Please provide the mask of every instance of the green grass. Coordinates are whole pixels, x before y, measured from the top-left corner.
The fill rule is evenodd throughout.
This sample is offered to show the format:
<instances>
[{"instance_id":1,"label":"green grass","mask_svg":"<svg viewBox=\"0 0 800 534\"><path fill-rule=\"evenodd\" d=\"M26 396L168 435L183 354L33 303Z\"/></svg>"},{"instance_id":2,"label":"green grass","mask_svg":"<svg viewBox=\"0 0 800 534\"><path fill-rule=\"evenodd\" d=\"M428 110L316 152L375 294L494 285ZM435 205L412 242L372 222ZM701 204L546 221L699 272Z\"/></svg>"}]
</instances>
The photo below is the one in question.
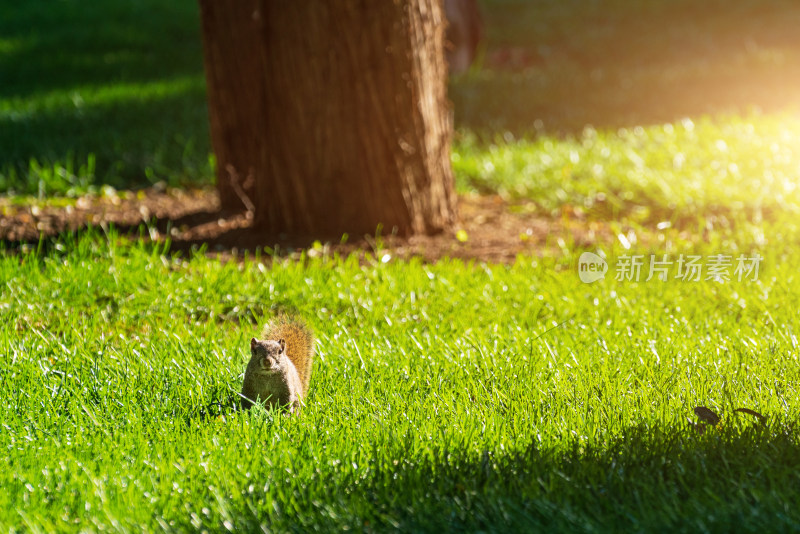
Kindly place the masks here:
<instances>
[{"instance_id":1,"label":"green grass","mask_svg":"<svg viewBox=\"0 0 800 534\"><path fill-rule=\"evenodd\" d=\"M458 141L453 156L453 167L464 190L499 193L507 198L533 200L544 214L557 213L562 206L578 207L597 219L629 217L644 223L667 221L684 224L715 215L737 220L772 220L785 216L796 217L800 212L800 188L797 183L800 148L800 117L788 114L697 120L685 119L680 122L608 132L587 128L580 136L562 140L549 136L518 140L501 140L487 147L468 134Z\"/></svg>"},{"instance_id":2,"label":"green grass","mask_svg":"<svg viewBox=\"0 0 800 534\"><path fill-rule=\"evenodd\" d=\"M74 0L57 1L35 0L0 7L0 146L0 191L13 191L19 194L78 194L93 186L135 187L163 181L176 185L190 183L209 184L213 178L210 150L197 2L189 0L170 2L122 0L97 3L91 11Z\"/></svg>"},{"instance_id":3,"label":"green grass","mask_svg":"<svg viewBox=\"0 0 800 534\"><path fill-rule=\"evenodd\" d=\"M794 227L798 206L798 114L799 50L790 36L800 17L799 5L782 0L725 2L714 0L705 2L648 0L633 3L610 0L588 3L579 0L528 2L509 0L488 0L482 5L487 24L487 41L482 66L451 82L450 91L459 130L453 152L453 165L461 191L498 192L506 198L532 200L542 214L549 215L576 208L594 220L621 220L648 227L664 221L681 228L724 227L766 221Z\"/></svg>"},{"instance_id":4,"label":"green grass","mask_svg":"<svg viewBox=\"0 0 800 534\"><path fill-rule=\"evenodd\" d=\"M433 265L334 258L223 263L200 255L185 259L165 255L158 247L126 243L113 234L65 239L38 253L0 255L0 367L2 398L0 526L4 529L107 530L270 529L276 531L477 529L503 531L531 528L570 531L787 531L800 525L796 493L800 464L798 379L797 252L767 251L758 282L638 283L605 280L588 286L578 281L573 257L550 260L521 258L512 266L443 261ZM309 320L320 341L308 404L299 418L258 410L248 414L232 412L247 356L247 340L276 310L292 310ZM699 435L685 424L697 404L724 413L722 428ZM765 426L731 412L737 406L755 409L769 417Z\"/></svg>"},{"instance_id":5,"label":"green grass","mask_svg":"<svg viewBox=\"0 0 800 534\"><path fill-rule=\"evenodd\" d=\"M511 200L530 200L544 217L577 218L579 230L599 220L626 238L602 244L612 269L606 279L587 286L577 279L578 241L560 243L556 253L503 265L443 260L435 264L336 257L289 259L255 256L242 263L169 255L166 247L90 232L0 254L0 494L0 529L8 531L316 531L687 531L800 531L800 467L798 331L798 164L800 119L789 111L795 84L797 7L787 1L687 2L490 1L484 2L489 38L485 68L451 81L458 132L453 158L459 190L497 193ZM33 196L72 195L107 184L128 188L159 181L208 184L211 172L196 2L98 1L90 11L74 2L36 0L0 9L0 190ZM246 414L235 410L249 339L272 314L289 309L307 319L319 337L318 355L307 405L298 418L258 409ZM758 281L616 282L615 260L633 253L764 255ZM489 69L490 54L505 46L522 47L533 63ZM720 427L699 433L687 424L699 404L724 414ZM732 411L743 406L767 415L765 425Z\"/></svg>"}]
</instances>

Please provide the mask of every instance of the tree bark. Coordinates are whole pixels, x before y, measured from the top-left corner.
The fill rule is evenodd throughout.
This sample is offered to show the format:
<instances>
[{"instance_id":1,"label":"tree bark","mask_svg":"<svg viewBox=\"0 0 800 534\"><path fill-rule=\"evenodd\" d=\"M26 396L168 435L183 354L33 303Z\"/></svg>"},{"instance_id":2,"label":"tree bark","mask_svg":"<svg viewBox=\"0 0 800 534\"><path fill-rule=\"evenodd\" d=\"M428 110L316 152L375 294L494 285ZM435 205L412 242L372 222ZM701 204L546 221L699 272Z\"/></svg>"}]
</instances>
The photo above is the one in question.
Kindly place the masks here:
<instances>
[{"instance_id":1,"label":"tree bark","mask_svg":"<svg viewBox=\"0 0 800 534\"><path fill-rule=\"evenodd\" d=\"M217 157L219 195L224 208L239 208L251 201L257 226L268 235L340 236L344 233L374 233L378 227L403 234L440 232L450 227L455 219L455 198L449 154L452 126L446 93L447 69L444 57L445 20L440 0L238 0L227 2L200 0L203 29L212 143Z\"/></svg>"}]
</instances>

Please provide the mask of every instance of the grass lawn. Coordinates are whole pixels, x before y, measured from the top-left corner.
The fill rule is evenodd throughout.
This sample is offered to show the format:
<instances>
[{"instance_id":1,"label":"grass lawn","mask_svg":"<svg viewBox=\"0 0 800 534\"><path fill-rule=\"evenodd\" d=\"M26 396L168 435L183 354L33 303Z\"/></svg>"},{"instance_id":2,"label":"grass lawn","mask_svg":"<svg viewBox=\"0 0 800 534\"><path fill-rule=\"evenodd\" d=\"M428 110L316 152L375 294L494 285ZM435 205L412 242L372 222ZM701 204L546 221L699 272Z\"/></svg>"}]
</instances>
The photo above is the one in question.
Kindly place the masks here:
<instances>
[{"instance_id":1,"label":"grass lawn","mask_svg":"<svg viewBox=\"0 0 800 534\"><path fill-rule=\"evenodd\" d=\"M76 0L50 1L34 0L30 2L5 3L0 10L0 189L27 194L61 194L84 191L90 186L104 184L122 187L151 184L157 181L172 183L210 183L213 176L209 159L210 150L197 2L189 0L174 2L126 0L98 2L90 11Z\"/></svg>"},{"instance_id":2,"label":"grass lawn","mask_svg":"<svg viewBox=\"0 0 800 534\"><path fill-rule=\"evenodd\" d=\"M798 331L797 253L767 254L757 281L705 282L579 282L573 258L553 260L520 259L513 265L366 261L338 258L269 262L267 258L225 263L200 255L182 260L145 245L132 245L111 234L63 241L49 253L0 256L0 336L2 404L0 526L49 530L206 529L338 530L547 529L570 531L789 531L800 525L797 489L800 480ZM320 340L308 405L299 418L262 410L242 415L231 410L247 356L247 339L278 309L295 311L308 319ZM699 404L723 414L720 425L701 434L686 424ZM768 417L765 425L733 408L754 409Z\"/></svg>"},{"instance_id":3,"label":"grass lawn","mask_svg":"<svg viewBox=\"0 0 800 534\"><path fill-rule=\"evenodd\" d=\"M511 265L444 260L431 264L372 256L256 257L226 262L202 253L177 257L164 246L128 240L109 230L62 236L32 248L0 249L0 392L0 529L7 531L424 531L707 532L800 531L799 316L800 119L790 105L798 51L793 39L800 10L790 1L680 1L604 2L486 0L488 42L483 67L450 82L458 129L452 158L459 189L527 200L549 218L618 224L617 241L599 244L611 268L604 280L585 285L578 276L580 247L562 242L554 254L520 257ZM102 185L209 184L212 180L196 2L97 1L89 11L73 0L24 2L0 7L0 191L59 203ZM244 414L235 409L250 338L278 310L304 316L319 337L308 405L298 418L259 409ZM675 280L676 263L665 280L619 280L616 267L635 255L698 255L763 256L758 275L723 282ZM697 428L696 405L723 415L719 425ZM737 408L753 409L767 417L763 422Z\"/></svg>"}]
</instances>

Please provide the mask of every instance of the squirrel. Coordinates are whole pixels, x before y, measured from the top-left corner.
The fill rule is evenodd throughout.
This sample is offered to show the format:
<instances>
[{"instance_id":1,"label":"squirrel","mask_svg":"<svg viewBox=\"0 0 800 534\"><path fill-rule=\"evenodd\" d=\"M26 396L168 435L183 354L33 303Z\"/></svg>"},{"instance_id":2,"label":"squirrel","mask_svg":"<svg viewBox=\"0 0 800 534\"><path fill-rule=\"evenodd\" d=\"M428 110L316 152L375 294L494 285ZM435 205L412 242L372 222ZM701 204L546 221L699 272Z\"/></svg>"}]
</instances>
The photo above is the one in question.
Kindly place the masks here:
<instances>
[{"instance_id":1,"label":"squirrel","mask_svg":"<svg viewBox=\"0 0 800 534\"><path fill-rule=\"evenodd\" d=\"M270 321L265 327L262 336L263 340L252 338L250 342L251 356L245 372L241 394L243 408L249 409L255 401L268 402L270 406L288 406L290 413L298 412L307 393L311 372L314 348L314 341L312 333L302 321L285 316L280 316Z\"/></svg>"}]
</instances>

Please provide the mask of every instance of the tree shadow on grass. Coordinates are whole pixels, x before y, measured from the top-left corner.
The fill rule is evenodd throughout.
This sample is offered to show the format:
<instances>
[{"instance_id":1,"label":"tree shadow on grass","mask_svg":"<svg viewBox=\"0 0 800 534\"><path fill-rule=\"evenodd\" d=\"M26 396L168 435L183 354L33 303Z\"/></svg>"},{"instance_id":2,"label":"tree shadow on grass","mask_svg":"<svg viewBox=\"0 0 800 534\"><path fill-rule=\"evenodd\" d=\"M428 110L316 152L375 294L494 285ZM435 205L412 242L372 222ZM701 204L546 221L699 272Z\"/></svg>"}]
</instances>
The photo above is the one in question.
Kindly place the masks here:
<instances>
[{"instance_id":1,"label":"tree shadow on grass","mask_svg":"<svg viewBox=\"0 0 800 534\"><path fill-rule=\"evenodd\" d=\"M419 469L403 469L399 480L387 473L375 489L405 487L410 498L396 500L395 519L412 530L465 529L495 530L552 529L561 531L706 530L753 530L768 526L782 530L779 523L799 479L800 449L795 428L753 427L742 432L724 431L698 436L693 431L642 426L630 429L607 445L581 446L574 442L559 450L541 450L534 446L505 454L485 454L478 459L444 457ZM800 512L782 518L784 529L800 519ZM404 515L399 511L409 506L422 513Z\"/></svg>"},{"instance_id":2,"label":"tree shadow on grass","mask_svg":"<svg viewBox=\"0 0 800 534\"><path fill-rule=\"evenodd\" d=\"M31 0L26 2L6 3L0 8L0 35L4 44L0 58L0 98L25 98L35 95L117 83L141 83L163 79L202 75L202 61L198 12L195 2L162 2L155 0L119 0L94 2L90 10L78 0Z\"/></svg>"},{"instance_id":3,"label":"tree shadow on grass","mask_svg":"<svg viewBox=\"0 0 800 534\"><path fill-rule=\"evenodd\" d=\"M49 193L53 190L64 191L70 187L106 184L121 188L147 184L162 180L173 183L182 181L209 182L211 171L208 157L210 146L207 131L204 88L201 83L181 81L175 92L142 96L132 93L125 97L91 105L68 108L61 107L26 116L0 116L0 144L4 149L0 163L6 170L6 184L2 183L2 169L0 169L0 187L13 189L20 193ZM53 165L73 166L72 173L52 171ZM31 160L36 160L43 170L32 172ZM90 156L94 159L94 170L87 167Z\"/></svg>"},{"instance_id":4,"label":"tree shadow on grass","mask_svg":"<svg viewBox=\"0 0 800 534\"><path fill-rule=\"evenodd\" d=\"M62 193L71 187L104 184L129 187L164 180L172 183L210 181L209 144L198 12L195 2L170 2L123 0L95 2L90 10L75 0L52 2L36 0L0 7L0 148L0 189L31 194L54 191ZM73 176L60 180L48 177L53 167L72 167ZM88 163L91 154L94 159L94 171Z\"/></svg>"},{"instance_id":5,"label":"tree shadow on grass","mask_svg":"<svg viewBox=\"0 0 800 534\"><path fill-rule=\"evenodd\" d=\"M417 532L479 531L486 532L632 532L715 532L791 531L800 523L800 511L795 494L800 480L800 447L796 425L775 424L717 430L701 435L685 427L660 428L643 425L627 429L620 437L598 445L581 445L574 439L555 449L541 449L534 444L501 452L485 452L477 456L449 450L437 451L431 459L419 462L400 457L387 462L385 452L376 449L366 477L363 470L339 480L294 480L298 494L326 492L325 501L296 502L290 528L298 530L316 528ZM239 528L257 530L251 510L258 510L261 523L282 529L290 525L272 521L273 511L257 500L243 514Z\"/></svg>"}]
</instances>

